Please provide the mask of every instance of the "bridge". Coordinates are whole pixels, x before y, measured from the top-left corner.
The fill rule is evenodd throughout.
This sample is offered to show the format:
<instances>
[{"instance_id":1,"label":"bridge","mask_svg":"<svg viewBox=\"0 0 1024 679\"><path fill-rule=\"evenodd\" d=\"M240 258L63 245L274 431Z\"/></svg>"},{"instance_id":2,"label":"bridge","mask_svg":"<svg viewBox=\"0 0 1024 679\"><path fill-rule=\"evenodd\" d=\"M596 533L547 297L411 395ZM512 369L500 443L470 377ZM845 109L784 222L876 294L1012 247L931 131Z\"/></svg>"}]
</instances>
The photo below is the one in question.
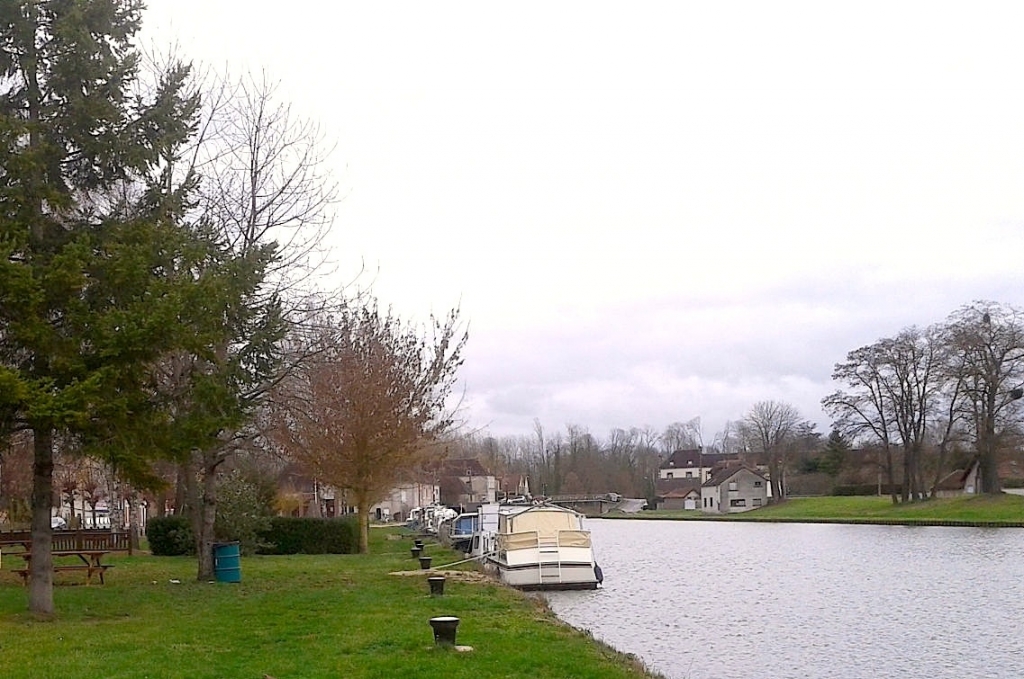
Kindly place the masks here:
<instances>
[{"instance_id":1,"label":"bridge","mask_svg":"<svg viewBox=\"0 0 1024 679\"><path fill-rule=\"evenodd\" d=\"M572 509L587 516L596 517L606 514L610 511L616 509L627 512L638 512L646 502L641 499L624 498L620 495L615 493L606 493L597 495L559 495L548 498L548 502Z\"/></svg>"}]
</instances>

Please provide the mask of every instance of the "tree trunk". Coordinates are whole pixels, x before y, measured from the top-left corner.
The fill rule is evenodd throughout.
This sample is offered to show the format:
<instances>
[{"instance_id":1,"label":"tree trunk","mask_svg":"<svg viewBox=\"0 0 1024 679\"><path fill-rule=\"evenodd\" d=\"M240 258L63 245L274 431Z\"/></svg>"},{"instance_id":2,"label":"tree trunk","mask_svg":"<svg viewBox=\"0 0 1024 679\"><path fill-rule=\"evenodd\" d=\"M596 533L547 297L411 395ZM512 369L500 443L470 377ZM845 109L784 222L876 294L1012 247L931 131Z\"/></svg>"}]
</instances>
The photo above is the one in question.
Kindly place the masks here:
<instances>
[{"instance_id":1,"label":"tree trunk","mask_svg":"<svg viewBox=\"0 0 1024 679\"><path fill-rule=\"evenodd\" d=\"M994 390L990 390L993 392L993 397L988 399L987 412L984 418L984 434L979 446L979 478L980 492L986 494L1002 494L1002 489L998 474L995 427L995 407Z\"/></svg>"},{"instance_id":2,"label":"tree trunk","mask_svg":"<svg viewBox=\"0 0 1024 679\"><path fill-rule=\"evenodd\" d=\"M216 480L217 471L222 459L216 450L203 451L203 496L199 504L200 510L199 531L197 535L198 565L198 571L197 580L202 581L208 581L214 578L214 568L212 551L215 540L214 532L216 516L217 491Z\"/></svg>"},{"instance_id":3,"label":"tree trunk","mask_svg":"<svg viewBox=\"0 0 1024 679\"><path fill-rule=\"evenodd\" d=\"M783 484L781 478L781 466L775 456L769 455L769 469L770 485L772 496L770 502L772 504L777 504L783 502L785 498Z\"/></svg>"},{"instance_id":4,"label":"tree trunk","mask_svg":"<svg viewBox=\"0 0 1024 679\"><path fill-rule=\"evenodd\" d=\"M369 554L369 526L370 504L367 495L363 493L357 493L356 497L357 519L359 527L358 554Z\"/></svg>"},{"instance_id":5,"label":"tree trunk","mask_svg":"<svg viewBox=\"0 0 1024 679\"><path fill-rule=\"evenodd\" d=\"M911 496L912 478L912 453L908 446L903 445L903 481L900 496L903 503L907 503Z\"/></svg>"},{"instance_id":6,"label":"tree trunk","mask_svg":"<svg viewBox=\"0 0 1024 679\"><path fill-rule=\"evenodd\" d=\"M130 493L128 497L128 507L129 553L130 555L140 548L139 537L140 532L139 521L139 504L134 493Z\"/></svg>"},{"instance_id":7,"label":"tree trunk","mask_svg":"<svg viewBox=\"0 0 1024 679\"><path fill-rule=\"evenodd\" d=\"M886 465L887 481L889 485L891 498L894 505L898 505L900 501L900 495L897 493L895 481L894 466L892 456L892 451L890 446L886 444L885 452L886 456Z\"/></svg>"},{"instance_id":8,"label":"tree trunk","mask_svg":"<svg viewBox=\"0 0 1024 679\"><path fill-rule=\"evenodd\" d=\"M174 501L174 513L180 515L191 515L191 511L190 500L192 500L192 486L195 484L189 480L193 475L193 468L191 461L178 464L176 470L176 479Z\"/></svg>"},{"instance_id":9,"label":"tree trunk","mask_svg":"<svg viewBox=\"0 0 1024 679\"><path fill-rule=\"evenodd\" d=\"M54 614L52 558L52 540L51 517L53 493L53 432L47 425L34 428L34 449L31 532L32 544L31 549L29 593L29 611L38 617L49 618Z\"/></svg>"}]
</instances>

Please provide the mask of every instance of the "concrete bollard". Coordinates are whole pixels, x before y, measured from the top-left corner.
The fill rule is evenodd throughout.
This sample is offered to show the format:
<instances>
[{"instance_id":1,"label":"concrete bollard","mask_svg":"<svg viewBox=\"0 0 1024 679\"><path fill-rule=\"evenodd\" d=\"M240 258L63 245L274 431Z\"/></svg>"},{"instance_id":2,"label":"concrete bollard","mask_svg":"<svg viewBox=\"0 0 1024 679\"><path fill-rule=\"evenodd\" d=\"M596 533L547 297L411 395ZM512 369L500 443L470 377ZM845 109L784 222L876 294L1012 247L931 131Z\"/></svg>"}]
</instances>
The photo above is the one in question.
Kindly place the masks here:
<instances>
[{"instance_id":1,"label":"concrete bollard","mask_svg":"<svg viewBox=\"0 0 1024 679\"><path fill-rule=\"evenodd\" d=\"M419 556L420 568L424 570L429 570L431 565L432 557L426 556Z\"/></svg>"},{"instance_id":2,"label":"concrete bollard","mask_svg":"<svg viewBox=\"0 0 1024 679\"><path fill-rule=\"evenodd\" d=\"M439 596L444 594L444 587L446 578L443 576L432 576L427 578L430 589L430 594L433 596Z\"/></svg>"},{"instance_id":3,"label":"concrete bollard","mask_svg":"<svg viewBox=\"0 0 1024 679\"><path fill-rule=\"evenodd\" d=\"M441 646L455 646L457 628L460 621L458 617L450 616L442 616L440 617L431 618L429 622L433 630L434 636L435 644Z\"/></svg>"},{"instance_id":4,"label":"concrete bollard","mask_svg":"<svg viewBox=\"0 0 1024 679\"><path fill-rule=\"evenodd\" d=\"M413 559L419 558L422 552L422 549L418 547L414 547L410 549L412 557Z\"/></svg>"}]
</instances>

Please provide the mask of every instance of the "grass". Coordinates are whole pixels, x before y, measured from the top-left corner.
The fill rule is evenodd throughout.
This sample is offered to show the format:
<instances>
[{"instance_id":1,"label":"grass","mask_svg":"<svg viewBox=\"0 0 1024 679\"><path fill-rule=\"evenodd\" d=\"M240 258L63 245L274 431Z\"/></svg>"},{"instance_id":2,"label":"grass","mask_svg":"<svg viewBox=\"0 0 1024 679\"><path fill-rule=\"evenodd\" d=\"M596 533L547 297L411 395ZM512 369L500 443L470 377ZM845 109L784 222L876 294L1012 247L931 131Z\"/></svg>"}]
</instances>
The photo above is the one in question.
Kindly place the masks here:
<instances>
[{"instance_id":1,"label":"grass","mask_svg":"<svg viewBox=\"0 0 1024 679\"><path fill-rule=\"evenodd\" d=\"M39 622L26 612L27 591L10 569L21 566L19 558L5 555L0 576L0 651L4 678L73 676L173 678L315 677L460 679L537 677L541 678L622 679L650 677L636 662L591 639L587 634L560 623L541 601L492 582L468 582L449 577L442 597L430 597L424 571L406 577L388 574L419 567L409 554L409 539L399 539L396 529L372 530L371 555L311 555L242 557L242 583L196 583L193 558L113 555L106 585L81 586L82 577L59 576L55 588L56 620ZM434 646L429 617L453 614L461 619L456 643L473 647L474 651L462 653ZM457 560L457 554L427 543L436 567Z\"/></svg>"},{"instance_id":2,"label":"grass","mask_svg":"<svg viewBox=\"0 0 1024 679\"><path fill-rule=\"evenodd\" d=\"M744 513L728 515L709 515L696 511L668 510L645 511L631 516L638 518L768 521L835 521L839 522L974 523L1024 525L1024 496L1006 494L998 496L965 496L894 505L889 497L832 497L792 498L783 503Z\"/></svg>"}]
</instances>

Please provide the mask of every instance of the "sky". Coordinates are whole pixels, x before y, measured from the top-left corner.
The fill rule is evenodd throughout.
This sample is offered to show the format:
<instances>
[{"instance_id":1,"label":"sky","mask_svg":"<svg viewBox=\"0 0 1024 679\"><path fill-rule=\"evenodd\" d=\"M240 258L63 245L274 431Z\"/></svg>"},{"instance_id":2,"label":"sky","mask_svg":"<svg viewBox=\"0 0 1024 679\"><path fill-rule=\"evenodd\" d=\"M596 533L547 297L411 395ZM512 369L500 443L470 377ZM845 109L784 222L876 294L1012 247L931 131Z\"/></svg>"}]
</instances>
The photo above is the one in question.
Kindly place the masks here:
<instances>
[{"instance_id":1,"label":"sky","mask_svg":"<svg viewBox=\"0 0 1024 679\"><path fill-rule=\"evenodd\" d=\"M470 333L460 379L461 417L467 429L496 436L530 435L537 420L549 432L574 424L603 439L613 428L664 427L700 417L705 441L765 399L788 402L826 434L830 425L819 401L834 390L832 369L848 352L909 327L937 324L962 305L981 299L1024 307L1024 41L1021 3L873 2L352 2L221 0L148 0L142 41L156 46L172 44L196 62L238 73L267 73L295 112L318 122L332 147L330 162L342 194L330 236L334 285L357 280L404 318L419 322L458 306Z\"/></svg>"}]
</instances>

